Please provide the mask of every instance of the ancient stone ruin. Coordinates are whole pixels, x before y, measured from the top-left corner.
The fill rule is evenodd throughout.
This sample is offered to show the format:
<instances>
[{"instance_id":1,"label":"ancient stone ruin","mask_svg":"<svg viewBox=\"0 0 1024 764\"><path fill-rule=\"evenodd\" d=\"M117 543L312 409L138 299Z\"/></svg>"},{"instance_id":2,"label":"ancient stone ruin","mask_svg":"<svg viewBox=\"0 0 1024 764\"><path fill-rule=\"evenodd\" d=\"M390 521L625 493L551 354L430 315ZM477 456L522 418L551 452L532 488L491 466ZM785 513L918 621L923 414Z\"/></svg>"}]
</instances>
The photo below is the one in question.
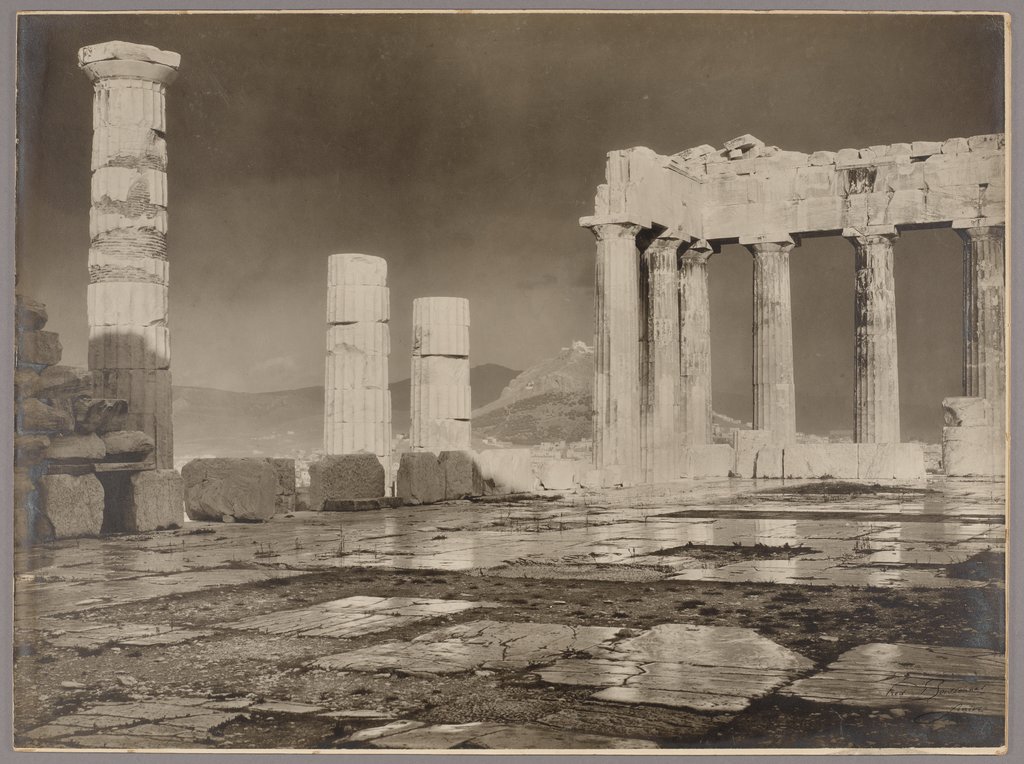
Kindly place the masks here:
<instances>
[{"instance_id":1,"label":"ancient stone ruin","mask_svg":"<svg viewBox=\"0 0 1024 764\"><path fill-rule=\"evenodd\" d=\"M180 55L150 46L115 41L81 48L78 63L94 84L92 171L88 300L89 340L89 368L94 371L98 396L128 400L128 426L147 433L155 443L156 467L166 469L174 467L171 411L170 339L168 326L167 193L167 161L165 107L165 88L176 79Z\"/></svg>"},{"instance_id":2,"label":"ancient stone ruin","mask_svg":"<svg viewBox=\"0 0 1024 764\"><path fill-rule=\"evenodd\" d=\"M598 187L594 215L580 220L597 238L594 458L606 486L731 472L744 477L819 477L824 474L869 478L924 476L920 448L900 442L897 338L893 256L901 227L952 226L965 241L963 396L987 401L989 413L970 423L969 437L947 427L943 460L954 475L960 469L954 441L984 442L989 476L1002 475L1005 425L1004 254L1005 194L1004 136L992 135L807 153L780 150L746 134L717 149L707 144L666 157L643 147L610 152L605 183ZM854 246L856 319L853 413L855 443L797 447L789 256L802 235L842 235ZM706 262L725 243L742 243L753 256L753 431L738 433L731 458L711 447L710 328Z\"/></svg>"},{"instance_id":3,"label":"ancient stone ruin","mask_svg":"<svg viewBox=\"0 0 1024 764\"><path fill-rule=\"evenodd\" d=\"M469 303L465 298L442 297L425 297L414 300L411 387L411 448L418 451L469 450L471 443L471 399L469 355Z\"/></svg>"}]
</instances>

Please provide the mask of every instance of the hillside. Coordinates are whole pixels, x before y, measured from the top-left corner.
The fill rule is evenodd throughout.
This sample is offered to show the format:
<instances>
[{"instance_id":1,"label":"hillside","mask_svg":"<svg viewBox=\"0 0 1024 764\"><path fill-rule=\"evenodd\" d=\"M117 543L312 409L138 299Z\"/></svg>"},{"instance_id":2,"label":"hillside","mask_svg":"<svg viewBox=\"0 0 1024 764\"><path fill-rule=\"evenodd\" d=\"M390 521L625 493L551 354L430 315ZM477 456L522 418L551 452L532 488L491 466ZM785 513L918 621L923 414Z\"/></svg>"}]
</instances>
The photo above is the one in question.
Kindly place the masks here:
<instances>
[{"instance_id":1,"label":"hillside","mask_svg":"<svg viewBox=\"0 0 1024 764\"><path fill-rule=\"evenodd\" d=\"M177 464L201 456L293 456L311 453L322 448L324 389L320 387L261 393L244 393L196 387L174 386L172 393L175 457ZM471 369L472 400L475 406L483 406L496 399L517 372L497 364L484 364ZM405 379L391 384L393 432L397 434L408 431L409 419L410 379Z\"/></svg>"}]
</instances>

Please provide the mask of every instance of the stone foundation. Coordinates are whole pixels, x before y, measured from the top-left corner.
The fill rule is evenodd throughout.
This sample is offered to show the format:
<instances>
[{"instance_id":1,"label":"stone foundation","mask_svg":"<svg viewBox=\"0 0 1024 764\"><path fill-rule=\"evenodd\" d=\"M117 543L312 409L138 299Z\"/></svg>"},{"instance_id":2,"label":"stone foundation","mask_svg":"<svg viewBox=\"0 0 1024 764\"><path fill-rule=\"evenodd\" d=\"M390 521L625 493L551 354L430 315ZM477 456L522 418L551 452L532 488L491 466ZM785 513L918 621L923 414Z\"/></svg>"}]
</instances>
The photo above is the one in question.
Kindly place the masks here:
<instances>
[{"instance_id":1,"label":"stone foundation","mask_svg":"<svg viewBox=\"0 0 1024 764\"><path fill-rule=\"evenodd\" d=\"M484 491L484 482L475 455L468 451L442 451L438 458L438 462L444 475L444 500L454 500L483 495Z\"/></svg>"},{"instance_id":2,"label":"stone foundation","mask_svg":"<svg viewBox=\"0 0 1024 764\"><path fill-rule=\"evenodd\" d=\"M325 501L364 499L373 499L385 496L385 471L377 457L372 454L329 455L310 465L309 510L322 511Z\"/></svg>"},{"instance_id":3,"label":"stone foundation","mask_svg":"<svg viewBox=\"0 0 1024 764\"><path fill-rule=\"evenodd\" d=\"M39 482L39 509L50 525L56 538L98 535L102 530L104 514L104 491L102 486L94 475L77 476L59 474L43 476Z\"/></svg>"},{"instance_id":4,"label":"stone foundation","mask_svg":"<svg viewBox=\"0 0 1024 764\"><path fill-rule=\"evenodd\" d=\"M396 494L404 503L413 505L430 504L443 501L446 497L444 468L432 452L405 452L401 456L396 485Z\"/></svg>"},{"instance_id":5,"label":"stone foundation","mask_svg":"<svg viewBox=\"0 0 1024 764\"><path fill-rule=\"evenodd\" d=\"M277 477L274 468L264 459L226 458L192 460L182 468L181 474L184 484L185 509L190 520L234 522L255 522L267 520L274 515L276 507Z\"/></svg>"}]
</instances>

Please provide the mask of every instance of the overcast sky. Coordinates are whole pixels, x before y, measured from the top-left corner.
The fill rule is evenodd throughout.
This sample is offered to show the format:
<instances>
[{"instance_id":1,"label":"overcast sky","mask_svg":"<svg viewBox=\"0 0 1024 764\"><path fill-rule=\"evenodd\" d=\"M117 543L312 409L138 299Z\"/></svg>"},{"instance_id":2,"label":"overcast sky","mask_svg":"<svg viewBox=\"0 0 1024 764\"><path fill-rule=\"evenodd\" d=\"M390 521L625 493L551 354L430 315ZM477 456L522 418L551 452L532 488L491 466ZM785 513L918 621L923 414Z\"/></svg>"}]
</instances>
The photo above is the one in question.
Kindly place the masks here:
<instances>
[{"instance_id":1,"label":"overcast sky","mask_svg":"<svg viewBox=\"0 0 1024 764\"><path fill-rule=\"evenodd\" d=\"M593 340L593 238L576 220L590 212L607 150L644 145L664 154L749 133L784 149L809 151L1000 132L1003 128L1001 20L977 16L553 15L261 15L24 16L20 37L18 270L20 289L46 302L69 363L85 365L91 85L75 63L78 47L113 39L150 44L182 54L181 74L168 94L172 363L175 383L253 392L322 384L327 255L361 251L388 259L392 309L392 380L408 377L412 298L448 294L470 298L472 361L524 368L578 339ZM938 432L941 397L960 393L961 245L951 230L907 232L897 244L897 300L904 435ZM831 407L834 428L852 427L853 253L843 239L814 239L794 251L792 266L798 424ZM751 262L747 251L732 245L710 260L714 385L721 401L744 400L727 413L749 417Z\"/></svg>"}]
</instances>

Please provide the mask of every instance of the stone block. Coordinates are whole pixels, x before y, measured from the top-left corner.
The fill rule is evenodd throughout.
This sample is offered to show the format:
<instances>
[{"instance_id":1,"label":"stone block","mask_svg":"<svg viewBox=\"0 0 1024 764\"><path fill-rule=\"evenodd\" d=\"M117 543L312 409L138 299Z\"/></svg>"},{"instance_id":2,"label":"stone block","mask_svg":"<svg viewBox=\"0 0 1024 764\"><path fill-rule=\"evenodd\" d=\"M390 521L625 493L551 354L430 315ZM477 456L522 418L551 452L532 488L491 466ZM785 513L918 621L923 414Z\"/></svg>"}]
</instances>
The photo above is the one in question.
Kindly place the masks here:
<instances>
[{"instance_id":1,"label":"stone block","mask_svg":"<svg viewBox=\"0 0 1024 764\"><path fill-rule=\"evenodd\" d=\"M581 487L589 489L598 488L602 487L602 474L601 470L592 468L587 470L586 470L580 480Z\"/></svg>"},{"instance_id":2,"label":"stone block","mask_svg":"<svg viewBox=\"0 0 1024 764\"><path fill-rule=\"evenodd\" d=\"M398 473L396 494L404 503L414 505L435 503L445 499L445 473L436 455L431 452L406 452L401 455Z\"/></svg>"},{"instance_id":3,"label":"stone block","mask_svg":"<svg viewBox=\"0 0 1024 764\"><path fill-rule=\"evenodd\" d=\"M810 155L809 162L811 166L825 166L835 164L837 153L830 151L815 151Z\"/></svg>"},{"instance_id":4,"label":"stone block","mask_svg":"<svg viewBox=\"0 0 1024 764\"><path fill-rule=\"evenodd\" d=\"M367 322L388 322L390 317L389 289L384 286L354 285L328 286L327 323L332 324Z\"/></svg>"},{"instance_id":5,"label":"stone block","mask_svg":"<svg viewBox=\"0 0 1024 764\"><path fill-rule=\"evenodd\" d=\"M444 451L439 454L438 461L444 476L444 500L452 500L483 495L484 491L484 483L475 454L469 451Z\"/></svg>"},{"instance_id":6,"label":"stone block","mask_svg":"<svg viewBox=\"0 0 1024 764\"><path fill-rule=\"evenodd\" d=\"M489 489L496 493L510 493L529 492L534 490L536 482L532 471L531 452L527 447L518 449L493 449L480 452L478 456L482 476Z\"/></svg>"},{"instance_id":7,"label":"stone block","mask_svg":"<svg viewBox=\"0 0 1024 764\"><path fill-rule=\"evenodd\" d=\"M994 423L992 407L990 401L985 398L962 396L943 398L942 405L945 424L951 427L966 426L970 427L991 425Z\"/></svg>"},{"instance_id":8,"label":"stone block","mask_svg":"<svg viewBox=\"0 0 1024 764\"><path fill-rule=\"evenodd\" d=\"M708 444L682 447L680 457L680 476L686 478L696 478L727 477L734 468L735 462L734 448L726 444Z\"/></svg>"},{"instance_id":9,"label":"stone block","mask_svg":"<svg viewBox=\"0 0 1024 764\"><path fill-rule=\"evenodd\" d=\"M174 470L147 470L131 474L129 500L124 508L122 526L125 531L134 533L181 527L184 520L184 492L182 476Z\"/></svg>"},{"instance_id":10,"label":"stone block","mask_svg":"<svg viewBox=\"0 0 1024 764\"><path fill-rule=\"evenodd\" d=\"M25 367L15 369L14 374L14 396L16 401L20 401L27 398L36 397L41 385L41 375L33 369Z\"/></svg>"},{"instance_id":11,"label":"stone block","mask_svg":"<svg viewBox=\"0 0 1024 764\"><path fill-rule=\"evenodd\" d=\"M969 147L972 152L989 151L998 151L1003 149L1005 145L1005 134L1002 133L972 136L967 139Z\"/></svg>"},{"instance_id":12,"label":"stone block","mask_svg":"<svg viewBox=\"0 0 1024 764\"><path fill-rule=\"evenodd\" d=\"M15 454L14 460L17 467L27 467L41 462L45 457L46 451L50 444L50 439L47 435L35 434L24 435L16 434L14 438Z\"/></svg>"},{"instance_id":13,"label":"stone block","mask_svg":"<svg viewBox=\"0 0 1024 764\"><path fill-rule=\"evenodd\" d=\"M385 474L383 466L377 456L367 453L355 453L355 454L329 455L316 462L311 463L309 467L310 481L310 510L321 511L326 500L344 500L378 498L385 495Z\"/></svg>"},{"instance_id":14,"label":"stone block","mask_svg":"<svg viewBox=\"0 0 1024 764\"><path fill-rule=\"evenodd\" d=\"M45 454L45 458L52 461L73 463L90 462L103 460L106 455L106 450L103 440L93 433L86 435L60 435L52 437Z\"/></svg>"},{"instance_id":15,"label":"stone block","mask_svg":"<svg viewBox=\"0 0 1024 764\"><path fill-rule=\"evenodd\" d=\"M784 446L772 444L761 447L757 452L754 465L754 477L760 479L775 479L784 477Z\"/></svg>"},{"instance_id":16,"label":"stone block","mask_svg":"<svg viewBox=\"0 0 1024 764\"><path fill-rule=\"evenodd\" d=\"M856 445L858 452L858 479L865 480L888 480L893 478L895 474L895 444L889 443L861 443Z\"/></svg>"},{"instance_id":17,"label":"stone block","mask_svg":"<svg viewBox=\"0 0 1024 764\"><path fill-rule=\"evenodd\" d=\"M39 509L53 527L54 538L65 538L99 534L103 525L104 503L104 490L98 479L93 475L74 476L68 475L46 475L39 480Z\"/></svg>"},{"instance_id":18,"label":"stone block","mask_svg":"<svg viewBox=\"0 0 1024 764\"><path fill-rule=\"evenodd\" d=\"M942 456L942 466L946 476L957 477L973 477L993 479L1000 478L1005 474L1004 450L1004 440L995 426L955 427L943 427Z\"/></svg>"},{"instance_id":19,"label":"stone block","mask_svg":"<svg viewBox=\"0 0 1024 764\"><path fill-rule=\"evenodd\" d=\"M90 369L133 371L144 370L168 370L170 365L170 339L169 328L163 324L141 325L98 325L90 325L88 358Z\"/></svg>"},{"instance_id":20,"label":"stone block","mask_svg":"<svg viewBox=\"0 0 1024 764\"><path fill-rule=\"evenodd\" d=\"M41 372L37 397L47 399L72 398L92 394L94 382L93 373L84 368L57 365L46 368Z\"/></svg>"},{"instance_id":21,"label":"stone block","mask_svg":"<svg viewBox=\"0 0 1024 764\"><path fill-rule=\"evenodd\" d=\"M290 458L267 458L267 462L273 467L277 479L276 506L276 514L282 514L289 513L295 511L296 476L295 460Z\"/></svg>"},{"instance_id":22,"label":"stone block","mask_svg":"<svg viewBox=\"0 0 1024 764\"><path fill-rule=\"evenodd\" d=\"M126 425L128 417L128 403L125 399L103 398L83 398L74 401L73 408L76 431L83 434L99 433L100 434L122 430Z\"/></svg>"},{"instance_id":23,"label":"stone block","mask_svg":"<svg viewBox=\"0 0 1024 764\"><path fill-rule=\"evenodd\" d=\"M328 259L328 284L335 286L342 285L385 286L387 277L387 263L385 259L377 256L355 253L332 254Z\"/></svg>"},{"instance_id":24,"label":"stone block","mask_svg":"<svg viewBox=\"0 0 1024 764\"><path fill-rule=\"evenodd\" d=\"M785 477L797 479L857 479L859 455L857 444L814 443L816 444L787 444L784 450L784 465Z\"/></svg>"},{"instance_id":25,"label":"stone block","mask_svg":"<svg viewBox=\"0 0 1024 764\"><path fill-rule=\"evenodd\" d=\"M894 480L924 480L926 476L925 454L921 445L917 443L897 443L893 445L894 457Z\"/></svg>"},{"instance_id":26,"label":"stone block","mask_svg":"<svg viewBox=\"0 0 1024 764\"><path fill-rule=\"evenodd\" d=\"M337 500L325 500L321 511L328 512L345 512L366 511L400 507L403 503L400 497L385 496L371 499Z\"/></svg>"},{"instance_id":27,"label":"stone block","mask_svg":"<svg viewBox=\"0 0 1024 764\"><path fill-rule=\"evenodd\" d=\"M74 428L74 420L71 413L33 398L29 398L21 402L18 407L17 428L20 433L71 433Z\"/></svg>"},{"instance_id":28,"label":"stone block","mask_svg":"<svg viewBox=\"0 0 1024 764\"><path fill-rule=\"evenodd\" d=\"M734 462L733 472L737 477L750 478L755 477L755 464L757 453L763 446L773 443L775 439L772 432L767 430L735 430L733 434L733 442Z\"/></svg>"},{"instance_id":29,"label":"stone block","mask_svg":"<svg viewBox=\"0 0 1024 764\"><path fill-rule=\"evenodd\" d=\"M911 145L911 157L925 157L941 153L943 148L943 142L925 141L914 141Z\"/></svg>"},{"instance_id":30,"label":"stone block","mask_svg":"<svg viewBox=\"0 0 1024 764\"><path fill-rule=\"evenodd\" d=\"M582 480L583 463L576 460L560 459L543 461L539 468L539 481L541 486L548 490L572 490L578 480Z\"/></svg>"},{"instance_id":31,"label":"stone block","mask_svg":"<svg viewBox=\"0 0 1024 764\"><path fill-rule=\"evenodd\" d=\"M745 152L755 147L765 147L763 141L749 134L745 134L736 138L726 141L722 147L729 151L738 150Z\"/></svg>"},{"instance_id":32,"label":"stone block","mask_svg":"<svg viewBox=\"0 0 1024 764\"><path fill-rule=\"evenodd\" d=\"M106 448L106 460L110 462L129 462L145 460L156 449L152 438L147 434L141 431L118 430L112 432L104 433L101 438Z\"/></svg>"},{"instance_id":33,"label":"stone block","mask_svg":"<svg viewBox=\"0 0 1024 764\"><path fill-rule=\"evenodd\" d=\"M941 149L942 154L953 154L966 153L970 151L968 140L965 138L950 138L943 142Z\"/></svg>"},{"instance_id":34,"label":"stone block","mask_svg":"<svg viewBox=\"0 0 1024 764\"><path fill-rule=\"evenodd\" d=\"M62 354L62 346L57 333L43 330L23 331L18 333L17 362L18 366L49 366L59 364Z\"/></svg>"},{"instance_id":35,"label":"stone block","mask_svg":"<svg viewBox=\"0 0 1024 764\"><path fill-rule=\"evenodd\" d=\"M16 329L22 332L40 330L47 324L48 317L45 305L24 295L16 294Z\"/></svg>"},{"instance_id":36,"label":"stone block","mask_svg":"<svg viewBox=\"0 0 1024 764\"><path fill-rule=\"evenodd\" d=\"M183 467L181 474L184 484L185 507L188 517L193 520L258 522L268 519L274 514L277 485L275 470L265 459L249 458L210 458L192 460Z\"/></svg>"}]
</instances>

